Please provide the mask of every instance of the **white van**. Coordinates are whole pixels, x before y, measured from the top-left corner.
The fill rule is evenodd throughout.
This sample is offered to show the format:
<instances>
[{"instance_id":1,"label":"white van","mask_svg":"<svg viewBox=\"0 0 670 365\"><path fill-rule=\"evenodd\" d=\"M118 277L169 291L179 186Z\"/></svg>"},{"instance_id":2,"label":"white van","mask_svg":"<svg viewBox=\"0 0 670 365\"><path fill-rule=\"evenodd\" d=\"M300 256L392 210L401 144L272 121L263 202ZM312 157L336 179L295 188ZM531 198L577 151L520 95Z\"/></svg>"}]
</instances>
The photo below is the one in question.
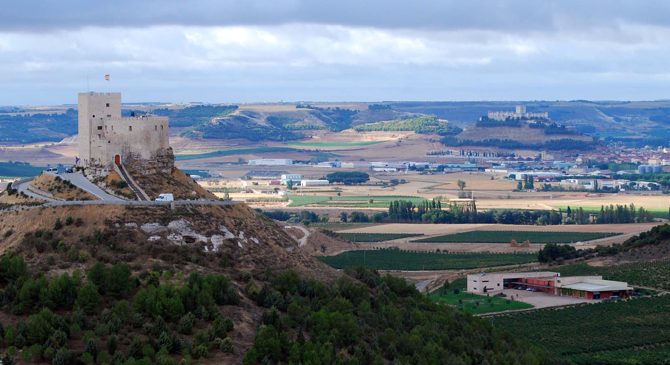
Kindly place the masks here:
<instances>
[{"instance_id":1,"label":"white van","mask_svg":"<svg viewBox=\"0 0 670 365\"><path fill-rule=\"evenodd\" d=\"M160 202L169 202L174 201L174 197L172 193L161 193L155 200L155 201Z\"/></svg>"}]
</instances>

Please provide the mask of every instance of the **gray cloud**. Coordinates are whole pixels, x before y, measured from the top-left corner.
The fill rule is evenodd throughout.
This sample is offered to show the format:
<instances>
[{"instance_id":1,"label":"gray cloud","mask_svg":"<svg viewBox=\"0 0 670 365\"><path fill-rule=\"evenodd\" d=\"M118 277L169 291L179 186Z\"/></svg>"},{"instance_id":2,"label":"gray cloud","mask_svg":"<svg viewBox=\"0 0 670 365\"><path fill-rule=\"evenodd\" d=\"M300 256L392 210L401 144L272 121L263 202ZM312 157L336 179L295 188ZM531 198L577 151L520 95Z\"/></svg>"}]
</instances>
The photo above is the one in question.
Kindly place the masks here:
<instances>
[{"instance_id":1,"label":"gray cloud","mask_svg":"<svg viewBox=\"0 0 670 365\"><path fill-rule=\"evenodd\" d=\"M670 2L652 1L488 1L419 0L415 1L352 0L330 1L298 0L237 1L223 0L122 0L95 2L88 0L23 0L4 5L0 25L0 104L72 103L77 92L89 88L122 90L126 101L193 101L226 102L300 100L384 100L561 99L646 99L667 98L667 83L670 79L670 17ZM103 82L103 74L112 73L112 83Z\"/></svg>"},{"instance_id":2,"label":"gray cloud","mask_svg":"<svg viewBox=\"0 0 670 365\"><path fill-rule=\"evenodd\" d=\"M109 27L146 27L160 25L206 26L255 25L275 25L291 23L307 23L384 28L437 29L447 30L464 29L476 29L512 32L539 32L568 30L587 31L600 28L613 28L625 23L670 26L670 2L661 0L647 0L643 2L628 0L494 0L339 0L335 1L313 0L129 0L101 1L78 0L22 0L3 5L1 30L42 31L92 26Z\"/></svg>"}]
</instances>

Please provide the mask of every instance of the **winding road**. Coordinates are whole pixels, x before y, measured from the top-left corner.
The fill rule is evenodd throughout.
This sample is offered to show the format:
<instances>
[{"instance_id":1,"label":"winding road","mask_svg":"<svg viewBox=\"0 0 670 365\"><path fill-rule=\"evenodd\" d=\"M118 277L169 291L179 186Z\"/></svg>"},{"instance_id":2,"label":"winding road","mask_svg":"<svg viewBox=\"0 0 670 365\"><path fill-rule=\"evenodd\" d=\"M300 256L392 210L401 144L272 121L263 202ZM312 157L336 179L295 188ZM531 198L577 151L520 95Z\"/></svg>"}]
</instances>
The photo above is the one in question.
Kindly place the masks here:
<instances>
[{"instance_id":1,"label":"winding road","mask_svg":"<svg viewBox=\"0 0 670 365\"><path fill-rule=\"evenodd\" d=\"M66 173L57 175L64 179L69 181L81 189L97 197L100 200L72 201L59 200L41 193L30 186L31 181L32 183L33 178L17 181L13 186L19 193L23 193L32 198L44 201L46 202L39 207L50 206L73 206L96 205L114 205L137 206L229 206L238 203L231 200L222 201L220 200L176 200L171 202L159 201L151 201L125 200L110 194L106 192L79 173Z\"/></svg>"}]
</instances>

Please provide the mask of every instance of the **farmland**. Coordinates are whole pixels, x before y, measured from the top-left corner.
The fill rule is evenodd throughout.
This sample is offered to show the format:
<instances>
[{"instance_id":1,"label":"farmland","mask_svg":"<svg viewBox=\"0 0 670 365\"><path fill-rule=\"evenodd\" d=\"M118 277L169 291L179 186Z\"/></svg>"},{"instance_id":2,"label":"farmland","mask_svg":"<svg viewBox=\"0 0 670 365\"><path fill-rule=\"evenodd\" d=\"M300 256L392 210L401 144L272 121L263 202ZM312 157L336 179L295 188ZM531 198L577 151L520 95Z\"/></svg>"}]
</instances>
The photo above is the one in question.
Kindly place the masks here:
<instances>
[{"instance_id":1,"label":"farmland","mask_svg":"<svg viewBox=\"0 0 670 365\"><path fill-rule=\"evenodd\" d=\"M0 177L26 177L38 175L45 168L29 165L31 164L16 162L0 162Z\"/></svg>"},{"instance_id":2,"label":"farmland","mask_svg":"<svg viewBox=\"0 0 670 365\"><path fill-rule=\"evenodd\" d=\"M306 141L304 142L297 142L289 143L288 145L292 146L305 148L309 147L314 148L335 148L340 147L345 148L349 147L366 146L382 143L387 141L348 141L316 142Z\"/></svg>"},{"instance_id":3,"label":"farmland","mask_svg":"<svg viewBox=\"0 0 670 365\"><path fill-rule=\"evenodd\" d=\"M518 231L471 231L416 240L413 242L436 243L508 243L515 239L518 242L523 242L527 240L531 243L570 243L582 241L587 241L616 235L616 233L602 232L540 232Z\"/></svg>"},{"instance_id":4,"label":"farmland","mask_svg":"<svg viewBox=\"0 0 670 365\"><path fill-rule=\"evenodd\" d=\"M422 252L404 251L396 249L381 249L379 250L361 250L344 252L336 256L319 257L319 259L329 265L339 269L362 266L373 269L386 270L405 270L409 271L430 270L469 269L475 268L520 264L537 261L537 254L515 253L454 253Z\"/></svg>"},{"instance_id":5,"label":"farmland","mask_svg":"<svg viewBox=\"0 0 670 365\"><path fill-rule=\"evenodd\" d=\"M393 233L387 233L389 234L381 233L339 233L338 236L347 240L354 242L381 242L399 239L404 238L408 238L413 237L422 236L422 234L415 234Z\"/></svg>"},{"instance_id":6,"label":"farmland","mask_svg":"<svg viewBox=\"0 0 670 365\"><path fill-rule=\"evenodd\" d=\"M633 285L638 285L670 290L670 260L663 260L661 261L620 264L620 265L596 267L582 263L564 266L552 270L560 272L564 276L591 275L602 275L605 279L625 281Z\"/></svg>"},{"instance_id":7,"label":"farmland","mask_svg":"<svg viewBox=\"0 0 670 365\"><path fill-rule=\"evenodd\" d=\"M501 316L491 319L494 326L512 333L521 334L550 352L569 360L573 360L581 364L601 363L596 359L613 359L615 363L643 363L638 361L646 357L648 364L658 363L659 359L667 360L668 346L654 347L670 343L670 296L657 296L616 302L583 305L576 307L554 310L549 309ZM639 356L637 351L640 346L648 347Z\"/></svg>"},{"instance_id":8,"label":"farmland","mask_svg":"<svg viewBox=\"0 0 670 365\"><path fill-rule=\"evenodd\" d=\"M408 200L416 203L424 200L423 198L412 196L398 196L394 195L380 196L334 196L312 195L291 195L289 198L291 207L304 206L335 207L358 208L387 208L390 202L396 200Z\"/></svg>"},{"instance_id":9,"label":"farmland","mask_svg":"<svg viewBox=\"0 0 670 365\"><path fill-rule=\"evenodd\" d=\"M228 156L248 154L269 153L284 152L284 153L296 151L295 149L284 147L252 147L248 148L243 148L229 149L217 150L208 152L191 154L177 154L175 157L177 161L182 161L202 159L207 158Z\"/></svg>"}]
</instances>

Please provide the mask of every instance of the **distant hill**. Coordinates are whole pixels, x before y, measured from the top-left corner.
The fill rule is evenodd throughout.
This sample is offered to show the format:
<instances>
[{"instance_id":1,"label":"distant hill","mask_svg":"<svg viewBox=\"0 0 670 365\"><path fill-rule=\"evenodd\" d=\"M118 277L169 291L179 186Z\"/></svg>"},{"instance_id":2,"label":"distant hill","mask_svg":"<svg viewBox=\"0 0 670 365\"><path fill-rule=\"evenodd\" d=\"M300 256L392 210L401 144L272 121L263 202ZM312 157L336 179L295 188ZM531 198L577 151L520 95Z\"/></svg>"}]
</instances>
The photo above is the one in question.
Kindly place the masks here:
<instances>
[{"instance_id":1,"label":"distant hill","mask_svg":"<svg viewBox=\"0 0 670 365\"><path fill-rule=\"evenodd\" d=\"M449 121L450 125L466 129L474 125L479 118L490 111L513 110L516 104L523 103L529 112L547 111L552 120L587 135L634 145L666 145L670 139L670 101L624 102L610 101L596 102L577 100L578 101L432 102L336 103L295 103L234 105L222 104L180 106L155 104L129 104L125 113L136 112L143 113L148 111L170 117L172 126L177 128L186 137L208 139L246 139L252 141L272 140L279 141L300 139L314 130L340 131L365 124L415 117L433 117ZM76 133L76 110L62 107L59 111L30 108L3 107L0 111L0 143L28 143L60 140Z\"/></svg>"},{"instance_id":2,"label":"distant hill","mask_svg":"<svg viewBox=\"0 0 670 365\"><path fill-rule=\"evenodd\" d=\"M543 128L533 128L525 124L517 127L481 127L475 125L465 129L463 132L454 137L447 137L442 140L443 144L454 146L494 146L502 148L518 149L519 148L556 150L563 149L583 149L590 148L593 144L593 137L577 133L549 133Z\"/></svg>"}]
</instances>

